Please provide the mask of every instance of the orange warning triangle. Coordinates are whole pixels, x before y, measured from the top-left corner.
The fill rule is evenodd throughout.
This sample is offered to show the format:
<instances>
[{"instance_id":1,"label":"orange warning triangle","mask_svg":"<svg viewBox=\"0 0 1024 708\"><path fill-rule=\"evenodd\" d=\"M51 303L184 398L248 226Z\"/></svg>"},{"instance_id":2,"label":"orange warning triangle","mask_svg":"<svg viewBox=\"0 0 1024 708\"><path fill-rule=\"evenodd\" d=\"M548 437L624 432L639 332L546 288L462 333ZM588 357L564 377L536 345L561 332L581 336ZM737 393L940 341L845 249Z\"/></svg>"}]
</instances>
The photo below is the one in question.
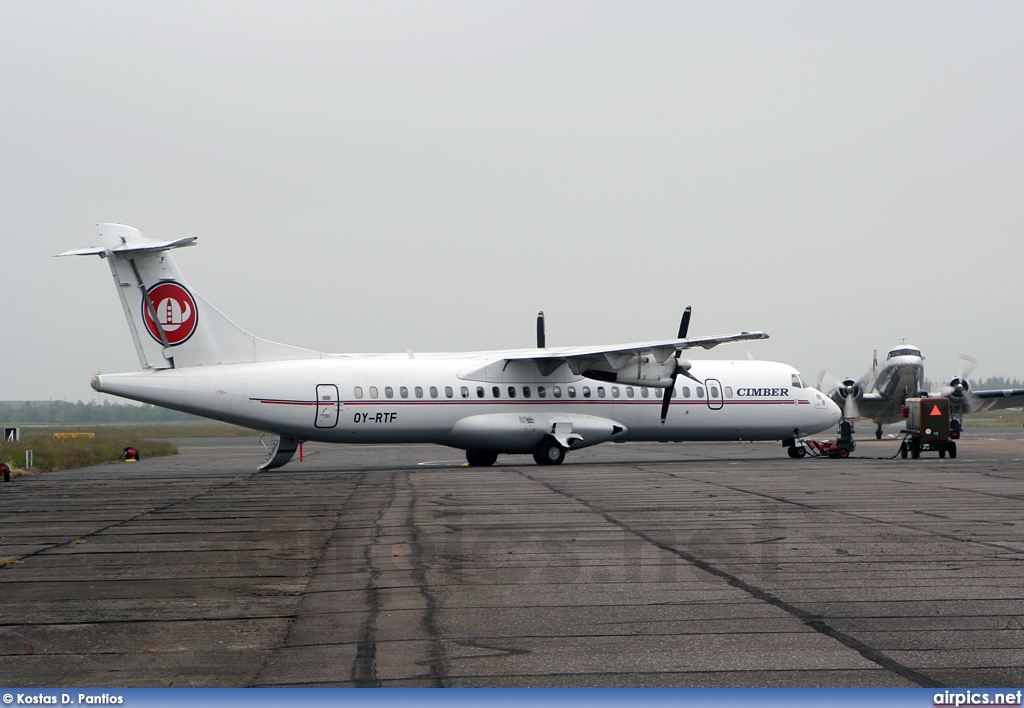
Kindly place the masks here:
<instances>
[{"instance_id":1,"label":"orange warning triangle","mask_svg":"<svg viewBox=\"0 0 1024 708\"><path fill-rule=\"evenodd\" d=\"M929 414L929 416L940 416L942 415L942 411L940 409L937 404L935 404Z\"/></svg>"}]
</instances>

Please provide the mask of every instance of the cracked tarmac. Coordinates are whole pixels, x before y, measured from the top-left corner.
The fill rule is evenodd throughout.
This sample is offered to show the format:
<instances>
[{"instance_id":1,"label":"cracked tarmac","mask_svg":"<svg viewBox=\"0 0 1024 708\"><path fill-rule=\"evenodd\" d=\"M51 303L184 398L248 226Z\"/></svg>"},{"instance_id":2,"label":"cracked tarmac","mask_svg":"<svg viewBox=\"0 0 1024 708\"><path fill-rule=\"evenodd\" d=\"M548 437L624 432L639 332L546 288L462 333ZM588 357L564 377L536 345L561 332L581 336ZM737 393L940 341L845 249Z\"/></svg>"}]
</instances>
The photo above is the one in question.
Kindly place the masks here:
<instances>
[{"instance_id":1,"label":"cracked tarmac","mask_svg":"<svg viewBox=\"0 0 1024 708\"><path fill-rule=\"evenodd\" d=\"M262 456L254 440L180 441L182 455L18 478L0 489L0 685L23 687L266 686L827 686L1019 686L1024 683L1024 437L1019 429L968 429L957 459L886 460L899 443L863 439L851 460L791 460L777 444L609 444L571 453L561 467L537 467L529 457L502 457L494 468L463 468L459 451L429 446L305 446L305 461L266 474L253 471Z\"/></svg>"}]
</instances>

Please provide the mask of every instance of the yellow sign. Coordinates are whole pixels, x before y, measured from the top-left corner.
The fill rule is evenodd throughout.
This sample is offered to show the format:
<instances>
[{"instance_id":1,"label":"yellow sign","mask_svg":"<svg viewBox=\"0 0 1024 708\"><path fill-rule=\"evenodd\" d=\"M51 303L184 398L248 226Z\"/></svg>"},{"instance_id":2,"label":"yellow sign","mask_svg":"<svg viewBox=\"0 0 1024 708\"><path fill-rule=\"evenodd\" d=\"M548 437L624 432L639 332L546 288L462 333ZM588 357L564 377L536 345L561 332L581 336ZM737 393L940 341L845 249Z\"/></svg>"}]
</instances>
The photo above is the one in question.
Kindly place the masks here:
<instances>
[{"instance_id":1,"label":"yellow sign","mask_svg":"<svg viewBox=\"0 0 1024 708\"><path fill-rule=\"evenodd\" d=\"M74 433L54 433L53 437L57 439L74 438L93 438L95 433L87 432L76 432Z\"/></svg>"}]
</instances>

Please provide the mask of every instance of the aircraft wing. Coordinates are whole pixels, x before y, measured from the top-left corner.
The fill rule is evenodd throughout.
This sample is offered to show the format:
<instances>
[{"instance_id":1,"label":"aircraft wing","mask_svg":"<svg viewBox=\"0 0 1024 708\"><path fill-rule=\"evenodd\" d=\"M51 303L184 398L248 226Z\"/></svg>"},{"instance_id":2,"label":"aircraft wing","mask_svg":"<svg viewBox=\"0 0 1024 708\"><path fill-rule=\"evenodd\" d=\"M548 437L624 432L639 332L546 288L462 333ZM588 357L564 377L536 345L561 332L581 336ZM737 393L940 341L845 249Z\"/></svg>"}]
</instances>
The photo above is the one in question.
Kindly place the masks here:
<instances>
[{"instance_id":1,"label":"aircraft wing","mask_svg":"<svg viewBox=\"0 0 1024 708\"><path fill-rule=\"evenodd\" d=\"M901 402L897 399L891 399L876 392L867 392L855 401L856 417L869 419L880 424L889 423L901 419ZM846 401L842 396L834 395L832 400L846 411Z\"/></svg>"},{"instance_id":2,"label":"aircraft wing","mask_svg":"<svg viewBox=\"0 0 1024 708\"><path fill-rule=\"evenodd\" d=\"M769 338L766 332L742 332L737 334L708 336L669 340L662 340L616 345L551 348L527 350L509 354L503 357L507 361L532 361L546 377L565 363L574 374L602 372L612 376L628 368L630 376L641 368L651 369L647 374L653 374L650 385L659 385L652 379L665 380L668 368L675 371L675 363L667 361L679 350L698 348L708 350L723 343ZM617 380L613 377L606 380Z\"/></svg>"},{"instance_id":3,"label":"aircraft wing","mask_svg":"<svg viewBox=\"0 0 1024 708\"><path fill-rule=\"evenodd\" d=\"M972 413L990 410L1024 407L1024 389L1004 389L1002 390L993 390L971 391L971 395L976 401L976 405L971 411Z\"/></svg>"}]
</instances>

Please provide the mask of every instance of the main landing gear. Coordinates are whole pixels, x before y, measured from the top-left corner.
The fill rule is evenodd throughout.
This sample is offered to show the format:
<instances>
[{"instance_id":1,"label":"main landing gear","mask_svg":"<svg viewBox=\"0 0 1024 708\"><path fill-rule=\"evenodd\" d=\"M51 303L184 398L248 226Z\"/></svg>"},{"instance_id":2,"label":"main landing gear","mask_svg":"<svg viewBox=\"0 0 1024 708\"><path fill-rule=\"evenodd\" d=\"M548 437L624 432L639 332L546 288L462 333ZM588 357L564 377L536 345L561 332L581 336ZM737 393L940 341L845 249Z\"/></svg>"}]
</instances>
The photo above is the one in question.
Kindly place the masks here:
<instances>
[{"instance_id":1,"label":"main landing gear","mask_svg":"<svg viewBox=\"0 0 1024 708\"><path fill-rule=\"evenodd\" d=\"M491 466L497 461L497 453L475 450L466 450L466 459L470 466Z\"/></svg>"},{"instance_id":2,"label":"main landing gear","mask_svg":"<svg viewBox=\"0 0 1024 708\"><path fill-rule=\"evenodd\" d=\"M566 449L559 442L552 437L544 437L533 450L533 458L538 465L559 465L565 460ZM497 461L498 453L479 450L466 450L466 457L468 464L473 467L492 466Z\"/></svg>"},{"instance_id":3,"label":"main landing gear","mask_svg":"<svg viewBox=\"0 0 1024 708\"><path fill-rule=\"evenodd\" d=\"M554 439L550 437L546 437L539 442L533 453L534 459L538 465L559 465L564 461L565 455L565 449Z\"/></svg>"},{"instance_id":4,"label":"main landing gear","mask_svg":"<svg viewBox=\"0 0 1024 708\"><path fill-rule=\"evenodd\" d=\"M876 429L875 434L877 440L881 440L881 439L883 435L882 425L878 424Z\"/></svg>"}]
</instances>

